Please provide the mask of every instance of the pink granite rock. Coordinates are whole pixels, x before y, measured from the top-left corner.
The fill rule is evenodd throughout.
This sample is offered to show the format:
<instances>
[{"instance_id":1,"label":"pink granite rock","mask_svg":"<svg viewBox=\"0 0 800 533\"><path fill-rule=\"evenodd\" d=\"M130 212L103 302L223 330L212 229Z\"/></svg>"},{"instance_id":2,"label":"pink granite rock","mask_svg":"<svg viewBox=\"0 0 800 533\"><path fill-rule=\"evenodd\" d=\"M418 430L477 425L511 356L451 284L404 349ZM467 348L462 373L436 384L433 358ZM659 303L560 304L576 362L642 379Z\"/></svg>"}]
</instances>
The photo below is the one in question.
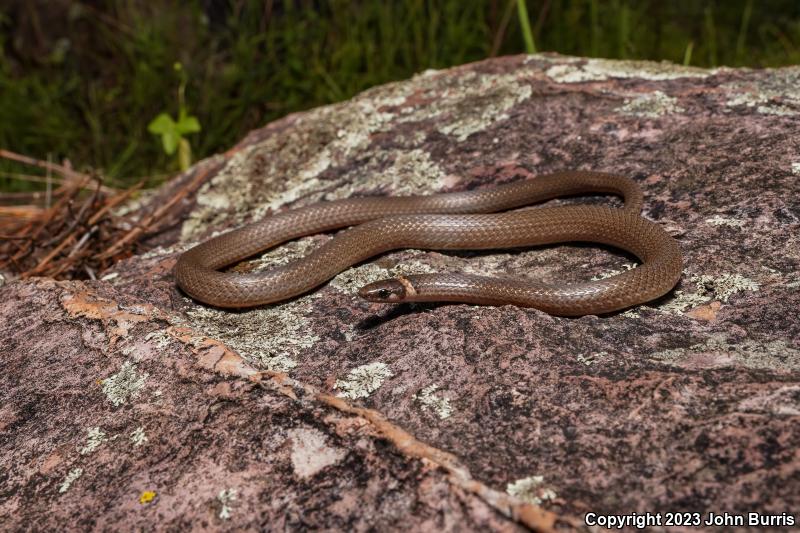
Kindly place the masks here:
<instances>
[{"instance_id":1,"label":"pink granite rock","mask_svg":"<svg viewBox=\"0 0 800 533\"><path fill-rule=\"evenodd\" d=\"M249 134L239 145L172 180L139 208L145 214L204 171L201 187L171 214L172 226L144 242L154 249L120 263L98 282L13 281L0 288L0 398L0 514L11 529L186 529L492 530L582 528L584 515L666 512L797 514L800 498L800 70L693 69L667 64L597 60L538 55L493 59L374 88L347 102L292 115ZM446 254L417 250L393 252L343 273L321 289L284 304L237 312L205 308L175 290L171 269L181 251L212 234L287 208L363 194L419 194L470 189L565 169L601 170L632 176L646 193L643 215L661 224L679 240L685 259L684 277L674 292L656 302L604 317L558 318L530 309L452 305L381 306L360 301L354 291L364 283L393 274L449 270L526 275L549 281L590 279L629 267L631 259L613 250L579 245L538 248L519 252ZM262 269L297 256L331 237L317 235L267 253L248 266ZM595 197L560 201L614 202Z\"/></svg>"}]
</instances>

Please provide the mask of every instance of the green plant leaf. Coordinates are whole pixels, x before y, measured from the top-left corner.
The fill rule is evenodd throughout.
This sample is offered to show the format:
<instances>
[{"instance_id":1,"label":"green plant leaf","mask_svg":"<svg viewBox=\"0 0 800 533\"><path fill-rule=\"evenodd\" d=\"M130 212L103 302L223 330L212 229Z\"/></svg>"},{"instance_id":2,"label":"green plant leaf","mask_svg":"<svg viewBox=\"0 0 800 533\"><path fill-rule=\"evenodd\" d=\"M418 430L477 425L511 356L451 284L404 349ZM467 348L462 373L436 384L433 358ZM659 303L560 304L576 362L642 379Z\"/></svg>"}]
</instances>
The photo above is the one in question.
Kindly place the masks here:
<instances>
[{"instance_id":1,"label":"green plant leaf","mask_svg":"<svg viewBox=\"0 0 800 533\"><path fill-rule=\"evenodd\" d=\"M164 134L170 131L175 131L175 122L167 113L161 113L150 122L148 126L148 132L155 134Z\"/></svg>"},{"instance_id":2,"label":"green plant leaf","mask_svg":"<svg viewBox=\"0 0 800 533\"><path fill-rule=\"evenodd\" d=\"M172 130L165 132L161 134L163 147L166 154L171 155L175 153L178 143L181 138L177 131L173 128Z\"/></svg>"},{"instance_id":3,"label":"green plant leaf","mask_svg":"<svg viewBox=\"0 0 800 533\"><path fill-rule=\"evenodd\" d=\"M180 119L176 126L177 132L182 135L190 133L199 132L201 129L200 124L198 120L195 116L191 116L183 115Z\"/></svg>"},{"instance_id":4,"label":"green plant leaf","mask_svg":"<svg viewBox=\"0 0 800 533\"><path fill-rule=\"evenodd\" d=\"M518 14L519 21L525 44L526 53L530 54L534 54L537 52L531 28L525 0L517 0Z\"/></svg>"},{"instance_id":5,"label":"green plant leaf","mask_svg":"<svg viewBox=\"0 0 800 533\"><path fill-rule=\"evenodd\" d=\"M171 155L175 152L178 143L181 137L177 125L169 115L165 113L161 113L156 118L152 120L148 126L148 131L156 135L161 135L163 148L166 154Z\"/></svg>"}]
</instances>

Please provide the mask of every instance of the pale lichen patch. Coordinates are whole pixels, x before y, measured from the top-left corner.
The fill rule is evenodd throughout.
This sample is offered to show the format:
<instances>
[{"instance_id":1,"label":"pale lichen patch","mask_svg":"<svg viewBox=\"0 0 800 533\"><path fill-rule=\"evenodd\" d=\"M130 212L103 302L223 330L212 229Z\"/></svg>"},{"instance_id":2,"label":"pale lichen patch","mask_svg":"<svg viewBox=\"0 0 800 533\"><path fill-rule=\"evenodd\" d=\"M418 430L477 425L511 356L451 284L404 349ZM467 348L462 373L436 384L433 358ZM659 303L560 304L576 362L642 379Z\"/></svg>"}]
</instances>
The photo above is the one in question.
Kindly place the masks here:
<instances>
[{"instance_id":1,"label":"pale lichen patch","mask_svg":"<svg viewBox=\"0 0 800 533\"><path fill-rule=\"evenodd\" d=\"M123 363L119 372L102 381L103 391L111 403L116 406L123 405L127 400L135 398L139 393L149 375L150 374L137 372L135 364L129 361Z\"/></svg>"},{"instance_id":2,"label":"pale lichen patch","mask_svg":"<svg viewBox=\"0 0 800 533\"><path fill-rule=\"evenodd\" d=\"M179 243L171 246L157 246L137 256L140 260L147 260L157 258L162 258L171 254L182 252L190 247L185 243Z\"/></svg>"},{"instance_id":3,"label":"pale lichen patch","mask_svg":"<svg viewBox=\"0 0 800 533\"><path fill-rule=\"evenodd\" d=\"M260 359L261 364L268 370L275 372L288 373L298 365L297 361L291 358L286 353L282 353L272 356L262 356Z\"/></svg>"},{"instance_id":4,"label":"pale lichen patch","mask_svg":"<svg viewBox=\"0 0 800 533\"><path fill-rule=\"evenodd\" d=\"M303 351L313 346L319 339L310 327L310 322L305 315L309 312L310 301L316 296L312 294L284 304L252 309L236 314L212 308L200 307L187 311L194 329L201 330L208 336L221 341L234 350L246 360L272 371L286 372L297 366L295 358Z\"/></svg>"},{"instance_id":5,"label":"pale lichen patch","mask_svg":"<svg viewBox=\"0 0 800 533\"><path fill-rule=\"evenodd\" d=\"M347 294L355 293L360 288L366 284L388 278L418 274L432 273L437 272L434 268L424 262L412 257L387 269L371 263L348 269L336 276L330 283L331 287ZM413 253L422 256L427 252L408 248L405 253Z\"/></svg>"},{"instance_id":6,"label":"pale lichen patch","mask_svg":"<svg viewBox=\"0 0 800 533\"><path fill-rule=\"evenodd\" d=\"M432 159L427 151L420 149L403 150L399 148L391 150L378 150L365 163L346 172L337 180L341 185L324 195L324 200L334 200L351 197L357 190L378 190L390 187L393 195L429 194L441 189L446 173Z\"/></svg>"},{"instance_id":7,"label":"pale lichen patch","mask_svg":"<svg viewBox=\"0 0 800 533\"><path fill-rule=\"evenodd\" d=\"M303 351L313 346L319 339L313 332L306 316L310 310L312 301L318 297L316 291L286 303L254 308L234 314L224 310L198 306L186 311L192 328L204 331L207 335L223 342L248 361L268 370L279 372L288 372L297 366L296 358ZM285 265L306 255L318 246L319 239L305 238L288 243L268 252L255 261L254 273Z\"/></svg>"},{"instance_id":8,"label":"pale lichen patch","mask_svg":"<svg viewBox=\"0 0 800 533\"><path fill-rule=\"evenodd\" d=\"M588 81L593 81L597 79L597 75L583 69L579 66L568 64L556 64L548 69L545 74L553 80L560 83L578 83Z\"/></svg>"},{"instance_id":9,"label":"pale lichen patch","mask_svg":"<svg viewBox=\"0 0 800 533\"><path fill-rule=\"evenodd\" d=\"M518 75L481 75L470 73L461 78L462 85L458 91L448 91L436 102L433 116L447 116L450 120L437 128L442 134L455 136L461 142L474 133L483 131L493 124L509 119L509 110L532 95L532 86L519 82Z\"/></svg>"},{"instance_id":10,"label":"pale lichen patch","mask_svg":"<svg viewBox=\"0 0 800 533\"><path fill-rule=\"evenodd\" d=\"M587 366L591 366L603 359L609 355L607 351L601 351L601 352L585 354L577 354L577 360L578 362Z\"/></svg>"},{"instance_id":11,"label":"pale lichen patch","mask_svg":"<svg viewBox=\"0 0 800 533\"><path fill-rule=\"evenodd\" d=\"M796 162L791 163L791 168L792 172L796 175L800 175L800 161Z\"/></svg>"},{"instance_id":12,"label":"pale lichen patch","mask_svg":"<svg viewBox=\"0 0 800 533\"><path fill-rule=\"evenodd\" d=\"M149 333L145 336L145 341L154 341L156 347L160 350L165 350L174 339L164 330L156 330Z\"/></svg>"},{"instance_id":13,"label":"pale lichen patch","mask_svg":"<svg viewBox=\"0 0 800 533\"><path fill-rule=\"evenodd\" d=\"M218 225L225 218L233 218L233 225L240 225L247 220L260 219L282 206L300 200L308 204L320 200L325 191L347 184L342 177L322 183L320 175L347 162L351 154L363 152L371 142L372 134L382 129L395 115L382 109L401 104L414 88L411 84L387 84L360 94L348 101L311 110L296 118L291 128L241 149L229 158L224 167L199 190L197 205L182 228L182 240L189 240L210 225Z\"/></svg>"},{"instance_id":14,"label":"pale lichen patch","mask_svg":"<svg viewBox=\"0 0 800 533\"><path fill-rule=\"evenodd\" d=\"M369 283L383 279L388 276L388 270L373 263L367 263L346 270L334 277L329 283L331 287L341 292L348 294L354 293L361 287Z\"/></svg>"},{"instance_id":15,"label":"pale lichen patch","mask_svg":"<svg viewBox=\"0 0 800 533\"><path fill-rule=\"evenodd\" d=\"M508 484L506 490L508 494L521 500L534 505L541 505L543 502L555 499L557 495L554 490L545 486L543 476L532 476L520 479Z\"/></svg>"},{"instance_id":16,"label":"pale lichen patch","mask_svg":"<svg viewBox=\"0 0 800 533\"><path fill-rule=\"evenodd\" d=\"M736 83L723 86L729 91L730 95L725 105L729 107L738 107L743 106L755 109L758 113L770 115L787 116L792 116L800 114L800 68L796 67L774 70L771 74L747 84Z\"/></svg>"},{"instance_id":17,"label":"pale lichen patch","mask_svg":"<svg viewBox=\"0 0 800 533\"><path fill-rule=\"evenodd\" d=\"M349 324L342 328L342 333L346 341L349 342L356 338L358 334L355 329L355 325Z\"/></svg>"},{"instance_id":18,"label":"pale lichen patch","mask_svg":"<svg viewBox=\"0 0 800 533\"><path fill-rule=\"evenodd\" d=\"M445 419L450 417L454 412L449 399L445 397L437 395L435 391L439 390L439 384L433 384L422 389L414 398L419 401L424 410L429 410L436 414L441 419Z\"/></svg>"},{"instance_id":19,"label":"pale lichen patch","mask_svg":"<svg viewBox=\"0 0 800 533\"><path fill-rule=\"evenodd\" d=\"M196 197L196 205L181 227L181 240L186 241L190 240L203 232L206 227L218 225L227 218L227 210L232 206L237 206L238 198L248 196L252 190L252 184L249 179L249 170L254 170L252 166L257 157L259 144L245 147L231 156L222 168L198 190ZM229 193L235 190L239 195Z\"/></svg>"},{"instance_id":20,"label":"pale lichen patch","mask_svg":"<svg viewBox=\"0 0 800 533\"><path fill-rule=\"evenodd\" d=\"M591 278L592 281L596 281L612 277L623 273L637 267L637 263L626 263L622 265L621 269L615 269L596 275Z\"/></svg>"},{"instance_id":21,"label":"pale lichen patch","mask_svg":"<svg viewBox=\"0 0 800 533\"><path fill-rule=\"evenodd\" d=\"M312 237L306 237L297 240L288 242L266 252L252 262L254 265L253 272L266 271L277 266L282 266L307 255L319 246L318 240Z\"/></svg>"},{"instance_id":22,"label":"pale lichen patch","mask_svg":"<svg viewBox=\"0 0 800 533\"><path fill-rule=\"evenodd\" d=\"M98 449L103 443L109 440L107 434L98 427L93 427L88 429L86 444L80 448L78 450L81 455L87 455L92 453Z\"/></svg>"},{"instance_id":23,"label":"pale lichen patch","mask_svg":"<svg viewBox=\"0 0 800 533\"><path fill-rule=\"evenodd\" d=\"M63 481L60 485L58 489L59 493L64 493L68 491L74 482L81 477L84 471L81 467L75 467L70 470L65 477Z\"/></svg>"},{"instance_id":24,"label":"pale lichen patch","mask_svg":"<svg viewBox=\"0 0 800 533\"><path fill-rule=\"evenodd\" d=\"M729 107L735 107L740 106L753 107L769 99L765 96L761 96L756 93L744 92L746 93L735 94L726 101L726 105ZM729 89L739 89L737 85L728 86Z\"/></svg>"},{"instance_id":25,"label":"pale lichen patch","mask_svg":"<svg viewBox=\"0 0 800 533\"><path fill-rule=\"evenodd\" d=\"M310 478L326 467L337 463L345 457L347 452L341 448L329 445L325 434L314 428L297 428L289 431L289 436L292 442L291 459L295 474L302 478Z\"/></svg>"},{"instance_id":26,"label":"pale lichen patch","mask_svg":"<svg viewBox=\"0 0 800 533\"><path fill-rule=\"evenodd\" d=\"M418 73L413 75L412 79L430 77L440 73L442 71L439 69L428 68Z\"/></svg>"},{"instance_id":27,"label":"pale lichen patch","mask_svg":"<svg viewBox=\"0 0 800 533\"><path fill-rule=\"evenodd\" d=\"M760 105L756 108L757 112L763 114L779 116L794 116L800 114L800 111L794 108L784 105L778 105L775 104L771 105Z\"/></svg>"},{"instance_id":28,"label":"pale lichen patch","mask_svg":"<svg viewBox=\"0 0 800 533\"><path fill-rule=\"evenodd\" d=\"M596 58L598 59L589 59L583 64L573 63L555 65L546 71L546 75L555 81L565 83L574 83L588 81L600 81L612 78L636 78L657 81L684 78L705 78L713 73L704 69L679 65L665 61L660 62L632 60L613 60Z\"/></svg>"},{"instance_id":29,"label":"pale lichen patch","mask_svg":"<svg viewBox=\"0 0 800 533\"><path fill-rule=\"evenodd\" d=\"M616 110L622 114L647 118L657 118L669 114L681 113L685 110L677 105L677 99L669 96L660 91L653 91L652 93L639 95L633 98L628 98L624 104Z\"/></svg>"},{"instance_id":30,"label":"pale lichen patch","mask_svg":"<svg viewBox=\"0 0 800 533\"><path fill-rule=\"evenodd\" d=\"M699 287L704 290L713 294L713 296L723 302L728 302L729 298L735 294L744 291L757 291L759 288L759 283L738 274L725 273L718 276L704 275L691 277L692 281Z\"/></svg>"},{"instance_id":31,"label":"pale lichen patch","mask_svg":"<svg viewBox=\"0 0 800 533\"><path fill-rule=\"evenodd\" d=\"M354 368L349 372L347 377L336 381L333 388L339 390L338 396L353 399L365 398L382 386L383 382L394 375L386 363L379 362L375 362Z\"/></svg>"},{"instance_id":32,"label":"pale lichen patch","mask_svg":"<svg viewBox=\"0 0 800 533\"><path fill-rule=\"evenodd\" d=\"M663 312L675 314L680 314L687 310L711 301L711 296L706 294L688 292L679 290L675 290L672 300L658 307L659 310Z\"/></svg>"},{"instance_id":33,"label":"pale lichen patch","mask_svg":"<svg viewBox=\"0 0 800 533\"><path fill-rule=\"evenodd\" d=\"M420 149L414 149L409 151L403 151L399 150L383 153L393 158L392 164L381 173L376 173L374 180L380 180L381 184L392 184L394 195L428 194L439 189L445 173L432 159L428 151Z\"/></svg>"},{"instance_id":34,"label":"pale lichen patch","mask_svg":"<svg viewBox=\"0 0 800 533\"><path fill-rule=\"evenodd\" d=\"M220 511L218 515L220 519L226 520L230 518L232 514L232 508L233 504L237 499L237 489L233 488L228 488L220 491L217 496L217 499L220 504Z\"/></svg>"},{"instance_id":35,"label":"pale lichen patch","mask_svg":"<svg viewBox=\"0 0 800 533\"><path fill-rule=\"evenodd\" d=\"M426 252L419 250L408 250L413 253L417 253L418 255L403 261L388 269L389 276L408 276L418 274L428 274L437 272L437 270L429 264L419 258L424 256Z\"/></svg>"},{"instance_id":36,"label":"pale lichen patch","mask_svg":"<svg viewBox=\"0 0 800 533\"><path fill-rule=\"evenodd\" d=\"M738 403L737 411L744 412L761 413L770 415L785 416L800 416L800 386L796 385L786 385L746 399Z\"/></svg>"},{"instance_id":37,"label":"pale lichen patch","mask_svg":"<svg viewBox=\"0 0 800 533\"><path fill-rule=\"evenodd\" d=\"M735 227L739 228L745 226L745 221L738 219L729 217L725 217L721 215L713 215L715 216L705 219L705 223L715 226L724 226Z\"/></svg>"},{"instance_id":38,"label":"pale lichen patch","mask_svg":"<svg viewBox=\"0 0 800 533\"><path fill-rule=\"evenodd\" d=\"M687 348L678 348L666 350L652 354L653 359L666 363L681 366L688 364L699 364L703 366L723 366L733 364L756 369L787 370L800 370L800 350L793 347L785 340L777 339L764 342L752 340L737 341L730 342L725 334L713 334L703 342L694 344Z\"/></svg>"},{"instance_id":39,"label":"pale lichen patch","mask_svg":"<svg viewBox=\"0 0 800 533\"><path fill-rule=\"evenodd\" d=\"M550 63L574 63L582 61L584 58L573 56L555 54L551 52L528 54L522 63L526 65L536 61L544 61Z\"/></svg>"},{"instance_id":40,"label":"pale lichen patch","mask_svg":"<svg viewBox=\"0 0 800 533\"><path fill-rule=\"evenodd\" d=\"M697 291L691 292L676 290L671 301L658 307L659 311L675 314L679 314L714 300L718 300L727 303L730 297L742 291L755 291L759 289L759 283L738 274L725 273L718 276L703 275L690 277L690 281L696 284Z\"/></svg>"},{"instance_id":41,"label":"pale lichen patch","mask_svg":"<svg viewBox=\"0 0 800 533\"><path fill-rule=\"evenodd\" d=\"M134 447L138 447L144 445L148 440L143 427L139 426L131 433L129 438Z\"/></svg>"}]
</instances>

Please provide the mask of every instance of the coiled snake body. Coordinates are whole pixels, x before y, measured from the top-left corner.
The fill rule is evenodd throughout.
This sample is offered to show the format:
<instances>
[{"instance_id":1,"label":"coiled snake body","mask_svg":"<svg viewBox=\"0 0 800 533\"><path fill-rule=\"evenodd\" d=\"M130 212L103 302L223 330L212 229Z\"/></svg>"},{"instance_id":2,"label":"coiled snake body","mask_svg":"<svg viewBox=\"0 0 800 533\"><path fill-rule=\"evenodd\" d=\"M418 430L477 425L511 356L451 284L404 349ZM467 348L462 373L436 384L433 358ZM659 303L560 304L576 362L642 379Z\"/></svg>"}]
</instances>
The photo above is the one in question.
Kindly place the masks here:
<instances>
[{"instance_id":1,"label":"coiled snake body","mask_svg":"<svg viewBox=\"0 0 800 533\"><path fill-rule=\"evenodd\" d=\"M509 304L537 308L552 314L573 316L611 312L659 298L675 286L682 272L682 257L676 241L656 224L639 216L643 196L636 183L626 177L594 172L567 171L479 190L425 196L356 198L326 202L283 212L201 243L180 256L175 269L177 283L188 295L206 304L226 308L249 307L286 300L321 285L350 266L387 251L402 248L419 248L443 250L498 249L568 242L594 242L621 248L637 256L642 264L630 270L601 280L570 284L547 284L524 278L490 277L452 273L413 275L371 283L359 290L359 295L373 302L443 301L495 305ZM262 273L220 272L225 267L291 239L353 225L304 258ZM582 205L537 208L495 213L566 195L583 193L614 193L624 197L624 208Z\"/></svg>"}]
</instances>

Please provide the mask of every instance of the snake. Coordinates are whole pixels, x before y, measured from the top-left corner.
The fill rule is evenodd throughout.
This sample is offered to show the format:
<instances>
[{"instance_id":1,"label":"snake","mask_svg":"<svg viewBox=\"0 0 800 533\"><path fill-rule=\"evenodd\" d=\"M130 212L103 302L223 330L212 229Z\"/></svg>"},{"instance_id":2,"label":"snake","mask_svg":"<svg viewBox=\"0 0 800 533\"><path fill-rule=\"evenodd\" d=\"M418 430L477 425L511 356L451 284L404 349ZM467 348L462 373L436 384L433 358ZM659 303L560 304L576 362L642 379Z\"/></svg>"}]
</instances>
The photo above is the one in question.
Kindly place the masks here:
<instances>
[{"instance_id":1,"label":"snake","mask_svg":"<svg viewBox=\"0 0 800 533\"><path fill-rule=\"evenodd\" d=\"M218 308L245 308L286 301L317 288L350 267L387 252L407 248L435 250L498 250L576 242L595 243L623 250L639 258L638 266L604 278L572 283L547 283L525 277L480 275L468 273L440 273L399 276L367 284L358 290L358 296L372 303L441 302L502 306L507 305L535 308L553 315L574 316L610 313L655 300L669 292L680 280L683 264L678 242L658 224L641 216L644 195L635 181L625 176L601 172L569 170L472 190L413 196L369 196L332 200L280 212L202 242L181 254L175 265L176 284L193 299ZM239 272L224 269L294 238L341 229L334 237L303 257L262 272ZM623 206L584 204L531 206L555 198L590 194L613 194L624 198Z\"/></svg>"}]
</instances>

